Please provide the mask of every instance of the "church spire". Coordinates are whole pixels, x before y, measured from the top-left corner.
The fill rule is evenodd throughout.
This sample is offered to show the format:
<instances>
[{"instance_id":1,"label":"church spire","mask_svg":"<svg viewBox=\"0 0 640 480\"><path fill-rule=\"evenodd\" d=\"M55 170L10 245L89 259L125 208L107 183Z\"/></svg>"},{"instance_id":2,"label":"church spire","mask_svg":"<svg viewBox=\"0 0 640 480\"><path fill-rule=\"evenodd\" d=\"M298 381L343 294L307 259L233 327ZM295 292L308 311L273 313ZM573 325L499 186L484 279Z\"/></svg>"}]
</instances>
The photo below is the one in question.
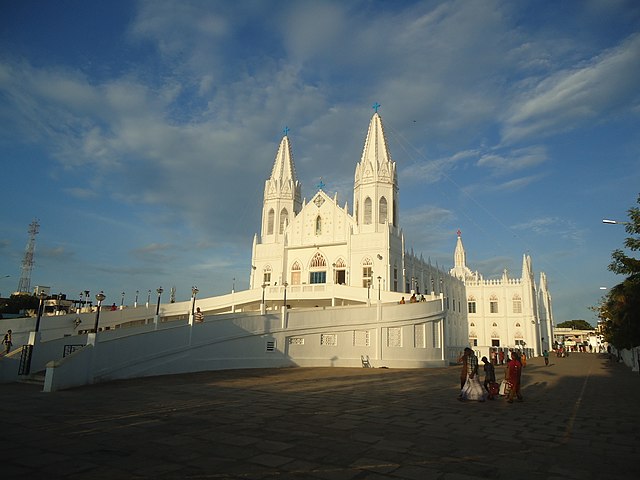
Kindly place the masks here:
<instances>
[{"instance_id":1,"label":"church spire","mask_svg":"<svg viewBox=\"0 0 640 480\"><path fill-rule=\"evenodd\" d=\"M459 228L457 231L457 239L456 246L454 252L454 267L450 270L450 274L459 278L463 280L472 273L471 272L466 265L466 254L461 237L461 232Z\"/></svg>"},{"instance_id":2,"label":"church spire","mask_svg":"<svg viewBox=\"0 0 640 480\"><path fill-rule=\"evenodd\" d=\"M281 140L272 170L270 180L275 181L281 184L286 181L290 181L295 184L298 183L289 138L287 134L289 129L285 127L285 134Z\"/></svg>"},{"instance_id":3,"label":"church spire","mask_svg":"<svg viewBox=\"0 0 640 480\"><path fill-rule=\"evenodd\" d=\"M458 228L457 233L457 241L454 253L454 268L458 268L463 270L466 266L466 254L461 238L461 232Z\"/></svg>"},{"instance_id":4,"label":"church spire","mask_svg":"<svg viewBox=\"0 0 640 480\"><path fill-rule=\"evenodd\" d=\"M301 196L301 186L297 178L293 159L292 150L288 134L289 129L286 127L276 155L270 178L265 183L263 207L262 236L263 242L277 241L279 237L285 233L286 228L294 217L299 213L302 207Z\"/></svg>"},{"instance_id":5,"label":"church spire","mask_svg":"<svg viewBox=\"0 0 640 480\"><path fill-rule=\"evenodd\" d=\"M375 177L378 173L386 173L387 178L390 173L388 169L382 172L380 167L386 167L392 162L385 136L381 117L376 111L372 117L369 126L360 163L364 166L370 166Z\"/></svg>"},{"instance_id":6,"label":"church spire","mask_svg":"<svg viewBox=\"0 0 640 480\"><path fill-rule=\"evenodd\" d=\"M391 158L386 140L381 117L377 111L380 105L376 103L373 107L375 111L370 121L360 161L356 166L354 180L354 215L361 231L378 231L388 224L399 228L398 209L398 187L395 162Z\"/></svg>"}]
</instances>

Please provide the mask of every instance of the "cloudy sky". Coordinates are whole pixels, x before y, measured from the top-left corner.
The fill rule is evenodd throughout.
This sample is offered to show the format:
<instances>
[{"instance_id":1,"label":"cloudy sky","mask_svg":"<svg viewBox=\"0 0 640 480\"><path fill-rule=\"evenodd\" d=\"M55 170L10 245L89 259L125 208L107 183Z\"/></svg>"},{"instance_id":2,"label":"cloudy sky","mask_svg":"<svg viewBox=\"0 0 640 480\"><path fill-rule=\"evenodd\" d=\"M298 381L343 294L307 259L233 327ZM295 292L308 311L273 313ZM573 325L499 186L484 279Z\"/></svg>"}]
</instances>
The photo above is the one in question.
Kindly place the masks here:
<instances>
[{"instance_id":1,"label":"cloudy sky","mask_svg":"<svg viewBox=\"0 0 640 480\"><path fill-rule=\"evenodd\" d=\"M557 2L496 0L424 1L183 1L0 0L0 156L2 164L2 220L0 232L0 291L4 296L17 288L31 220L40 220L31 285L45 285L77 299L80 290L105 291L108 302L133 303L134 292L176 287L178 301L187 299L194 284L207 296L248 287L252 238L259 231L262 195L284 127L288 126L303 196L311 198L321 177L326 191L351 205L354 168L359 160L373 104L379 102L391 153L399 168L400 218L410 248L446 268L451 268L457 228L461 228L470 267L493 279L505 269L519 277L523 254L531 254L535 273L546 272L553 297L556 322L577 318L596 321L589 307L599 302L602 286L611 286L623 280L607 271L611 250L622 246L626 234L622 226L601 224L603 217L625 220L640 191L640 3L633 0L582 0Z\"/></svg>"}]
</instances>

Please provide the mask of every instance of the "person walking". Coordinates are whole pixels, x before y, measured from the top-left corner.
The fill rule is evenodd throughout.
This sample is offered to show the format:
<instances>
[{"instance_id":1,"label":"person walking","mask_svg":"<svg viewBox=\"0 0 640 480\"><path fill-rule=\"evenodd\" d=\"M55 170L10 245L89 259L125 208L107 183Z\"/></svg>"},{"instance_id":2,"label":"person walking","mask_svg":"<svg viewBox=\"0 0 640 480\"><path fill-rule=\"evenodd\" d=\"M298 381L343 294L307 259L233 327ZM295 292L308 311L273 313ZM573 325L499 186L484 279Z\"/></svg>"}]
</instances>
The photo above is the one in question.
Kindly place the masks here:
<instances>
[{"instance_id":1,"label":"person walking","mask_svg":"<svg viewBox=\"0 0 640 480\"><path fill-rule=\"evenodd\" d=\"M491 400L495 400L496 389L497 383L496 385L495 368L493 363L488 361L487 357L482 357L482 361L484 364L484 370L485 374L484 383L484 387L488 394L488 398Z\"/></svg>"},{"instance_id":2,"label":"person walking","mask_svg":"<svg viewBox=\"0 0 640 480\"><path fill-rule=\"evenodd\" d=\"M518 355L515 351L511 351L511 359L508 363L507 368L507 380L510 384L510 390L508 396L508 403L513 403L514 397L518 397L518 401L524 401L520 391L521 381L522 365Z\"/></svg>"},{"instance_id":3,"label":"person walking","mask_svg":"<svg viewBox=\"0 0 640 480\"><path fill-rule=\"evenodd\" d=\"M5 335L1 343L5 345L5 354L9 354L10 350L12 346L12 331L10 328Z\"/></svg>"},{"instance_id":4,"label":"person walking","mask_svg":"<svg viewBox=\"0 0 640 480\"><path fill-rule=\"evenodd\" d=\"M543 352L543 356L545 364L545 366L548 366L549 364L549 354L548 350L545 349Z\"/></svg>"},{"instance_id":5,"label":"person walking","mask_svg":"<svg viewBox=\"0 0 640 480\"><path fill-rule=\"evenodd\" d=\"M466 382L467 378L473 379L478 372L478 363L477 358L473 352L472 348L466 347L462 355L458 358L458 362L462 363L462 367L460 377L460 381L461 389L463 388Z\"/></svg>"}]
</instances>

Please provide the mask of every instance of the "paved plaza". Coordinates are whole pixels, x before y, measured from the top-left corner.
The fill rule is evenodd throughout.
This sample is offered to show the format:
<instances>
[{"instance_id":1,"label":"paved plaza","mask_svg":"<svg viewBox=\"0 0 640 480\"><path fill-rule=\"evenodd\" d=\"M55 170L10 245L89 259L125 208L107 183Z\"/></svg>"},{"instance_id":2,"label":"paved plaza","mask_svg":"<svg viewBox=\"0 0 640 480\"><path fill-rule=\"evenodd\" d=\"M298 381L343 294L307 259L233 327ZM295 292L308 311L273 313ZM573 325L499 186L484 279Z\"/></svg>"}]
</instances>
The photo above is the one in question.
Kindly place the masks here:
<instances>
[{"instance_id":1,"label":"paved plaza","mask_svg":"<svg viewBox=\"0 0 640 480\"><path fill-rule=\"evenodd\" d=\"M508 404L503 398L482 403L457 401L460 367L401 370L382 369L308 368L220 371L120 381L53 393L41 393L41 386L30 384L0 385L3 417L0 443L2 478L129 479L448 479L496 478L577 479L639 478L640 469L640 376L621 364L610 362L603 355L575 354L568 358L553 358L547 368L541 359L531 359L523 374L524 403Z\"/></svg>"}]
</instances>

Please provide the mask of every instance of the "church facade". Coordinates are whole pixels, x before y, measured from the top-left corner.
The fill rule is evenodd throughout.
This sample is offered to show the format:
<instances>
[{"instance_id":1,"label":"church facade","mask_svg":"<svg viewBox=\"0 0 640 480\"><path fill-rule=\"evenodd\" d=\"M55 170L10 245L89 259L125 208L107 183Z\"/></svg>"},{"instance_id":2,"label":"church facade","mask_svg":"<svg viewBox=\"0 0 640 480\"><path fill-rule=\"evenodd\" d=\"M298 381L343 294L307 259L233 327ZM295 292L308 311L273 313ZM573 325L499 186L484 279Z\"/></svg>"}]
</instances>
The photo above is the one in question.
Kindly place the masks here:
<instances>
[{"instance_id":1,"label":"church facade","mask_svg":"<svg viewBox=\"0 0 640 480\"><path fill-rule=\"evenodd\" d=\"M540 276L540 282L536 286L530 257L524 255L521 278L509 278L506 271L501 279L486 279L466 266L466 252L459 234L454 254L454 267L448 272L432 265L405 248L405 239L401 226L399 212L399 190L396 167L387 144L381 116L376 111L369 123L360 160L355 165L352 212L346 202L340 205L336 194L332 197L322 190L322 184L308 202L302 196L302 189L296 173L291 142L286 132L280 142L270 176L265 183L260 234L253 236L251 289L283 286L290 292L309 292L293 306L326 306L329 299L323 298L323 286L338 285L366 288L370 299L380 298L381 292L395 292L407 302L414 293L420 298L422 294L442 295L448 327L445 331L445 342L455 348L470 345L484 355L492 348L522 348L536 355L549 346L553 325L551 299L544 272Z\"/></svg>"},{"instance_id":2,"label":"church facade","mask_svg":"<svg viewBox=\"0 0 640 480\"><path fill-rule=\"evenodd\" d=\"M253 240L251 289L285 284L289 292L309 292L307 304L301 303L293 304L299 306L322 305L322 285L341 285L366 289L370 300L389 297L390 292L398 293L393 298L400 302L403 297L408 304L414 292L419 300L422 295L442 296L447 317L446 341L449 345L464 346L468 342L465 286L463 281L436 267L405 249L405 238L400 224L399 211L399 193L396 164L391 157L386 140L381 116L376 112L370 120L360 160L355 167L353 194L353 212L349 211L348 204L339 205L337 195L330 196L320 187L308 202L302 199L301 186L297 178L290 139L286 133L281 140L269 179L265 182L261 230Z\"/></svg>"}]
</instances>

